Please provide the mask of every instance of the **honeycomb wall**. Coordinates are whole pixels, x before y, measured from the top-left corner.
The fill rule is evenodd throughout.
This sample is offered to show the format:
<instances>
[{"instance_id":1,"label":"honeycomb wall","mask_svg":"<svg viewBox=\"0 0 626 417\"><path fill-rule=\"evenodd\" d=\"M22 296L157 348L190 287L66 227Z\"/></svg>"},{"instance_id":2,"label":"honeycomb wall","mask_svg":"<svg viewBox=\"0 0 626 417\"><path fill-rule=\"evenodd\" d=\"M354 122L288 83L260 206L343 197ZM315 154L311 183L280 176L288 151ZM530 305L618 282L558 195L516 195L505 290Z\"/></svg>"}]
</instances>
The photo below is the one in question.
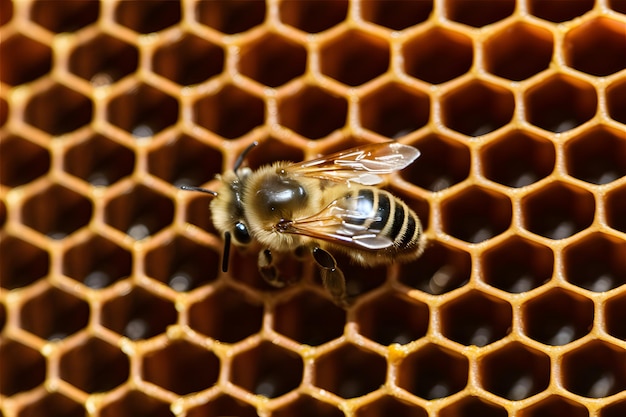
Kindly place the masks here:
<instances>
[{"instance_id":1,"label":"honeycomb wall","mask_svg":"<svg viewBox=\"0 0 626 417\"><path fill-rule=\"evenodd\" d=\"M0 416L238 416L242 417L331 416L577 416L614 417L626 415L626 4L623 0L415 1L95 1L1 0L0 9ZM220 272L221 240L211 224L207 195L180 191L179 184L215 187L214 175L232 166L239 153L255 140L261 144L248 157L252 168L277 160L299 161L360 144L393 140L419 147L423 156L384 184L417 212L426 227L427 247L422 257L411 264L369 270L342 263L355 304L345 311L332 304L310 265L290 265L299 282L280 291L267 286L257 273L255 253L234 253L229 274Z\"/></svg>"}]
</instances>

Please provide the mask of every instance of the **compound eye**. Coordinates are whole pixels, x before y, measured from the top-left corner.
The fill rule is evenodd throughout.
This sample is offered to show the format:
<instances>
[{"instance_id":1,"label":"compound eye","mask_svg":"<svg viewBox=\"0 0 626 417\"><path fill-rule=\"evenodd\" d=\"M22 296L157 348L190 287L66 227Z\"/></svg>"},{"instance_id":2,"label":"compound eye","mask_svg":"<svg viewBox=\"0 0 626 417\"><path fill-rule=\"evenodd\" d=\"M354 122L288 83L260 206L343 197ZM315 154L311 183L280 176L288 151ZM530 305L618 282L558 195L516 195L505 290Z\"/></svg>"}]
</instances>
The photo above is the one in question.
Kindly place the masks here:
<instances>
[{"instance_id":1,"label":"compound eye","mask_svg":"<svg viewBox=\"0 0 626 417\"><path fill-rule=\"evenodd\" d=\"M250 243L251 239L251 238L246 225L242 222L237 222L239 223L236 223L233 231L233 235L236 240L241 243L244 244Z\"/></svg>"}]
</instances>

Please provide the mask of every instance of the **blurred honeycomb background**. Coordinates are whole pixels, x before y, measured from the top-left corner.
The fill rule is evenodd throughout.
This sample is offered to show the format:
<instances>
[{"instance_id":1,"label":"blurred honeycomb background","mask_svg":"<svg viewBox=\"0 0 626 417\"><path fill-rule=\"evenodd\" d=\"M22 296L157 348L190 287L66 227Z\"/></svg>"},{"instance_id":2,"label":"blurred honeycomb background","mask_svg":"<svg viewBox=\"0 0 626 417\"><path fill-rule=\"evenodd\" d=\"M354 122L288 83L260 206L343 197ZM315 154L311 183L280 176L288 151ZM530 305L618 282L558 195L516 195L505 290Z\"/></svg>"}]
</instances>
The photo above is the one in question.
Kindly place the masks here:
<instances>
[{"instance_id":1,"label":"blurred honeycomb background","mask_svg":"<svg viewBox=\"0 0 626 417\"><path fill-rule=\"evenodd\" d=\"M57 416L315 417L434 416L576 416L617 417L626 413L626 0L210 1L104 1L0 0L0 226L0 415L4 417ZM310 265L291 265L300 282L282 291L267 287L256 272L256 254L234 254L229 274L219 272L222 243L211 224L207 195L179 191L181 183L214 188L214 175L232 166L238 154L253 141L261 143L248 158L252 168L276 160L299 161L360 144L392 140L416 146L423 156L384 185L412 206L424 222L429 243L423 256L413 263L369 270L343 264L356 304L345 312L331 302Z\"/></svg>"}]
</instances>

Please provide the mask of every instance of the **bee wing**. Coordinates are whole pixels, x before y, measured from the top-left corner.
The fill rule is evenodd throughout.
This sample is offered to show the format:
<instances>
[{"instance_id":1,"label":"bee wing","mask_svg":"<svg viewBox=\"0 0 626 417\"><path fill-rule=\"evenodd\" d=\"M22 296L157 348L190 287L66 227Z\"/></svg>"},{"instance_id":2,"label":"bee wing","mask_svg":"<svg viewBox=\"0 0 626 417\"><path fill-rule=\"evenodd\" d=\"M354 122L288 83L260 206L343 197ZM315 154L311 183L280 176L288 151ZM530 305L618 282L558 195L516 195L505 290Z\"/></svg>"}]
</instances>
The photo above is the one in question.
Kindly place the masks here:
<instances>
[{"instance_id":1,"label":"bee wing","mask_svg":"<svg viewBox=\"0 0 626 417\"><path fill-rule=\"evenodd\" d=\"M291 174L317 178L326 180L344 182L353 182L365 185L374 185L383 181L379 175L388 174L403 169L414 161L421 153L414 147L394 142L385 142L360 146L316 159L293 164L284 169Z\"/></svg>"}]
</instances>

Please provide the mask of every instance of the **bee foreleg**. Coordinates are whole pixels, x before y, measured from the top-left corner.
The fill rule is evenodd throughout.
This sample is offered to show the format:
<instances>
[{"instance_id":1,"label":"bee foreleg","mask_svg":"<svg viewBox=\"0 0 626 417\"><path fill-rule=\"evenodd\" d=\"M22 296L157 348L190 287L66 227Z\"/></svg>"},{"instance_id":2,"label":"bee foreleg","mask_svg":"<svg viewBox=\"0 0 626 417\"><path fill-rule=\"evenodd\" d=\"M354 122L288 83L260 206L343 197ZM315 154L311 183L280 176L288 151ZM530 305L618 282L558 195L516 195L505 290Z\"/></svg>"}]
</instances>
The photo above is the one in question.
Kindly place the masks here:
<instances>
[{"instance_id":1,"label":"bee foreleg","mask_svg":"<svg viewBox=\"0 0 626 417\"><path fill-rule=\"evenodd\" d=\"M348 307L350 304L348 300L346 289L346 284L344 275L340 268L338 267L335 259L329 252L316 246L312 251L313 257L320 269L323 285L333 298L335 303L343 307Z\"/></svg>"},{"instance_id":2,"label":"bee foreleg","mask_svg":"<svg viewBox=\"0 0 626 417\"><path fill-rule=\"evenodd\" d=\"M274 257L269 249L265 249L259 252L258 261L258 265L259 271L264 280L271 285L278 288L282 288L286 285L285 281L280 278L280 274L275 261Z\"/></svg>"}]
</instances>

